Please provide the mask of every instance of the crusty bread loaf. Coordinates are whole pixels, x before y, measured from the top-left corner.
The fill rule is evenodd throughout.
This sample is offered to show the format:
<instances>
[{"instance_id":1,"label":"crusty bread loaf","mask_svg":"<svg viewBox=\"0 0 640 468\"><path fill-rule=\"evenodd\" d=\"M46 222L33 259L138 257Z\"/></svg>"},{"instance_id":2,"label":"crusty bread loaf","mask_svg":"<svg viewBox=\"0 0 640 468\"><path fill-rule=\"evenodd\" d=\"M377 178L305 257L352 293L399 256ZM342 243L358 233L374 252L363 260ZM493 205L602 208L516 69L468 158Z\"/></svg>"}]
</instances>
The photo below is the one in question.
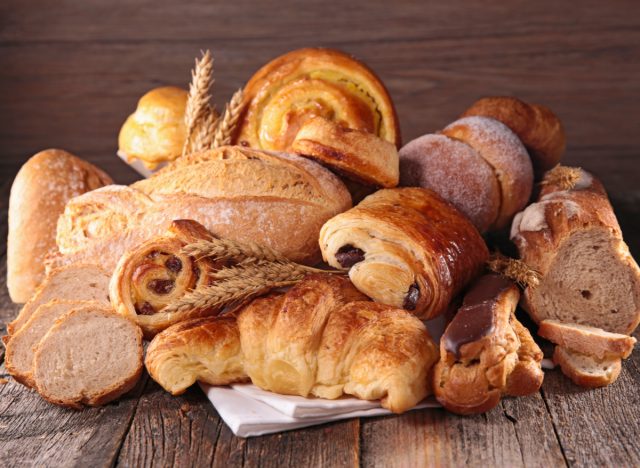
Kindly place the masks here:
<instances>
[{"instance_id":1,"label":"crusty bread loaf","mask_svg":"<svg viewBox=\"0 0 640 468\"><path fill-rule=\"evenodd\" d=\"M30 158L21 168L12 184L9 206L9 226L7 256L7 284L11 300L22 303L28 300L45 276L44 260L46 255L56 250L55 236L57 219L63 211L67 201L76 196L111 183L111 178L98 168L63 150L49 149L38 153Z\"/></svg>"},{"instance_id":2,"label":"crusty bread loaf","mask_svg":"<svg viewBox=\"0 0 640 468\"><path fill-rule=\"evenodd\" d=\"M621 359L616 357L610 357L599 360L591 356L569 350L557 345L554 351L553 360L555 364L559 365L563 373L567 376L577 385L588 388L603 387L615 382L619 375L621 370Z\"/></svg>"},{"instance_id":3,"label":"crusty bread loaf","mask_svg":"<svg viewBox=\"0 0 640 468\"><path fill-rule=\"evenodd\" d=\"M50 266L97 258L106 269L112 272L120 257L127 251L153 236L163 234L173 219L192 219L202 224L214 234L240 241L252 241L271 247L293 260L313 264L319 260L317 238L321 225L332 216L349 208L351 204L350 196L343 183L329 171L313 161L293 155L278 154L238 147L224 147L189 157L179 159L150 178L126 187L111 186L74 199L67 205L58 225L57 241L62 255L51 258Z\"/></svg>"},{"instance_id":4,"label":"crusty bread loaf","mask_svg":"<svg viewBox=\"0 0 640 468\"><path fill-rule=\"evenodd\" d=\"M29 320L38 307L55 299L62 300L76 300L97 301L106 305L109 304L108 289L110 275L99 266L92 264L74 264L51 271L32 297L23 307L18 315L7 327L9 334L14 334Z\"/></svg>"},{"instance_id":5,"label":"crusty bread loaf","mask_svg":"<svg viewBox=\"0 0 640 468\"><path fill-rule=\"evenodd\" d=\"M57 320L72 310L88 305L101 306L98 302L63 300L55 299L47 303L40 305L25 324L12 336L6 345L5 356L6 369L15 380L29 387L35 386L33 379L33 363L34 349Z\"/></svg>"},{"instance_id":6,"label":"crusty bread loaf","mask_svg":"<svg viewBox=\"0 0 640 468\"><path fill-rule=\"evenodd\" d=\"M591 356L598 360L603 360L607 358L625 358L629 357L637 340L633 337L626 335L608 332L598 328L575 324L563 323L556 320L543 320L540 324L538 335L566 349Z\"/></svg>"},{"instance_id":7,"label":"crusty bread loaf","mask_svg":"<svg viewBox=\"0 0 640 468\"><path fill-rule=\"evenodd\" d=\"M47 400L59 405L80 409L83 404L91 406L101 405L111 401L131 389L141 376L143 355L142 332L133 322L117 314L108 307L91 305L76 309L61 317L41 340L35 352L33 373L37 391Z\"/></svg>"},{"instance_id":8,"label":"crusty bread loaf","mask_svg":"<svg viewBox=\"0 0 640 468\"><path fill-rule=\"evenodd\" d=\"M463 113L462 117L473 116L481 116L490 117L501 122L511 129L520 139L528 150L537 174L541 175L545 171L550 169L559 163L565 151L565 133L562 123L554 113L546 107L534 104L529 104L516 98L515 97L486 97L477 101Z\"/></svg>"},{"instance_id":9,"label":"crusty bread loaf","mask_svg":"<svg viewBox=\"0 0 640 468\"><path fill-rule=\"evenodd\" d=\"M603 186L592 175L580 169L560 167L545 175L539 200L517 215L512 224L511 237L517 246L522 260L531 269L539 273L539 284L531 284L525 289L524 305L533 319L538 323L548 319L597 327L610 332L630 334L640 322L640 269L630 254Z\"/></svg>"}]
</instances>

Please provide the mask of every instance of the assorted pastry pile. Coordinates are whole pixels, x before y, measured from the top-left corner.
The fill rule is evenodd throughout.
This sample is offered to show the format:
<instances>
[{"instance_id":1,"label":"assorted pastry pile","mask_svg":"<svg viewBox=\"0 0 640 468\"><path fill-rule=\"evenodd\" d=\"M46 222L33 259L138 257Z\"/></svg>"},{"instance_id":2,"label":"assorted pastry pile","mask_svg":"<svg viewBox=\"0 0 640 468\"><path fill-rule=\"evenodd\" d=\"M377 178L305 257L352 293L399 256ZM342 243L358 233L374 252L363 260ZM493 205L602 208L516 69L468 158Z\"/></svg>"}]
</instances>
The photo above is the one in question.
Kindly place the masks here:
<instances>
[{"instance_id":1,"label":"assorted pastry pile","mask_svg":"<svg viewBox=\"0 0 640 468\"><path fill-rule=\"evenodd\" d=\"M275 393L332 399L347 395L379 402L393 412L406 412L431 393L446 409L459 414L481 413L495 407L503 396L522 396L537 392L543 382L542 352L515 312L519 303L539 327L537 335L555 344L553 360L574 383L590 388L614 383L636 340L630 336L640 321L640 270L629 252L602 184L585 170L558 165L566 147L562 123L548 108L509 97L487 97L476 102L442 130L401 145L398 119L387 89L368 67L340 51L304 48L284 55L263 66L219 113L211 101L213 63L208 51L196 62L189 90L163 86L144 95L121 129L118 155L147 177L129 186L117 185L99 169L62 150L46 150L32 157L19 171L12 188L9 207L8 286L12 301L26 303L4 336L6 369L15 379L53 403L74 408L104 404L130 390L145 370L167 391L177 396L197 381L214 385L248 382ZM482 235L509 230L520 259L501 257ZM433 338L423 322L442 315L450 319L442 337ZM142 339L150 340L145 356Z\"/></svg>"}]
</instances>

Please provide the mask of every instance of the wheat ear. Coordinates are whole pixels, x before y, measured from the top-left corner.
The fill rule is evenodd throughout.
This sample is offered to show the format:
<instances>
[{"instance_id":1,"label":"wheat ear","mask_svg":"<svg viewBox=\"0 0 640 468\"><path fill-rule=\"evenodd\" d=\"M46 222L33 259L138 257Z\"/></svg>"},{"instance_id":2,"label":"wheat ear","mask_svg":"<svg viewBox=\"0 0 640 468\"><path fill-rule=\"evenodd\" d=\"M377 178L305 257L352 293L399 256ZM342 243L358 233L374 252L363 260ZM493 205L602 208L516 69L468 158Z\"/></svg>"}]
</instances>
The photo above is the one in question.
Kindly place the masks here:
<instances>
[{"instance_id":1,"label":"wheat ear","mask_svg":"<svg viewBox=\"0 0 640 468\"><path fill-rule=\"evenodd\" d=\"M212 147L215 148L231 144L234 133L235 134L241 113L244 106L244 99L243 90L240 89L235 92L230 101L225 108L225 112L216 129L213 141Z\"/></svg>"},{"instance_id":2,"label":"wheat ear","mask_svg":"<svg viewBox=\"0 0 640 468\"><path fill-rule=\"evenodd\" d=\"M541 274L527 265L521 260L510 258L496 252L491 257L487 263L487 267L492 271L506 276L524 287L536 287L540 284Z\"/></svg>"},{"instance_id":3,"label":"wheat ear","mask_svg":"<svg viewBox=\"0 0 640 468\"><path fill-rule=\"evenodd\" d=\"M192 144L192 138L198 127L202 125L202 121L206 118L207 114L211 111L211 90L213 83L213 59L209 50L202 52L201 59L196 59L194 68L191 74L192 78L190 83L188 97L185 112L186 137L183 149L183 155L188 153Z\"/></svg>"}]
</instances>

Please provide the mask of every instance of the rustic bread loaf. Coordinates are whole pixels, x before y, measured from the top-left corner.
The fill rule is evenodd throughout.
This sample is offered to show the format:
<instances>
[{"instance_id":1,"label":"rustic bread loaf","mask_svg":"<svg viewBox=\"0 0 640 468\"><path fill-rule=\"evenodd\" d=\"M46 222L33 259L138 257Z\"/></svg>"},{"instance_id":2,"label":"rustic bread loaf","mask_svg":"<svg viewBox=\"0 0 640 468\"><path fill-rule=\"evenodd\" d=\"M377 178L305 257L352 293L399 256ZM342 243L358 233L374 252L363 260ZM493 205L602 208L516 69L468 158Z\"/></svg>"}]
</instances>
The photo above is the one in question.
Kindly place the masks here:
<instances>
[{"instance_id":1,"label":"rustic bread loaf","mask_svg":"<svg viewBox=\"0 0 640 468\"><path fill-rule=\"evenodd\" d=\"M93 303L86 301L62 300L55 299L47 303L40 305L25 324L12 336L6 345L5 354L5 363L7 371L17 381L31 388L35 385L33 379L33 365L34 349L57 320L72 310L88 305L101 306L98 302Z\"/></svg>"},{"instance_id":2,"label":"rustic bread loaf","mask_svg":"<svg viewBox=\"0 0 640 468\"><path fill-rule=\"evenodd\" d=\"M559 346L572 351L591 356L599 360L613 357L625 359L629 357L637 340L633 337L627 335L608 332L601 329L577 324L563 323L556 320L542 320L537 334Z\"/></svg>"},{"instance_id":3,"label":"rustic bread loaf","mask_svg":"<svg viewBox=\"0 0 640 468\"><path fill-rule=\"evenodd\" d=\"M563 373L567 376L577 385L588 388L603 387L615 382L619 375L621 370L621 359L616 357L607 357L601 360L591 356L566 349L557 345L554 351L553 360L556 365L559 365Z\"/></svg>"},{"instance_id":4,"label":"rustic bread loaf","mask_svg":"<svg viewBox=\"0 0 640 468\"><path fill-rule=\"evenodd\" d=\"M61 317L41 340L35 351L33 374L37 390L46 400L59 405L80 409L84 405L95 406L105 404L130 390L141 376L143 360L142 332L133 322L117 314L108 307L91 305L76 309Z\"/></svg>"},{"instance_id":5,"label":"rustic bread loaf","mask_svg":"<svg viewBox=\"0 0 640 468\"><path fill-rule=\"evenodd\" d=\"M38 307L55 299L62 300L70 300L95 301L105 304L109 304L108 287L110 276L105 270L95 264L75 264L52 270L38 288L33 296L23 307L16 318L8 324L7 329L10 335L16 333L31 317Z\"/></svg>"},{"instance_id":6,"label":"rustic bread loaf","mask_svg":"<svg viewBox=\"0 0 640 468\"><path fill-rule=\"evenodd\" d=\"M251 241L271 247L294 261L314 264L319 258L317 236L321 226L326 220L351 206L350 196L343 183L329 171L312 161L294 155L278 154L238 147L225 147L189 157L179 159L150 178L136 183L129 187L108 187L74 199L67 205L58 225L57 241L62 254L51 259L52 266L100 257L103 266L112 272L120 257L127 251L153 236L163 234L173 219L192 219L202 224L214 234L240 241Z\"/></svg>"},{"instance_id":7,"label":"rustic bread loaf","mask_svg":"<svg viewBox=\"0 0 640 468\"><path fill-rule=\"evenodd\" d=\"M46 255L56 251L55 233L57 221L67 201L81 194L112 183L111 178L98 168L63 150L50 149L38 153L32 157L22 166L12 185L9 206L9 225L7 255L7 285L12 301L22 303L28 300L45 276L44 260Z\"/></svg>"},{"instance_id":8,"label":"rustic bread loaf","mask_svg":"<svg viewBox=\"0 0 640 468\"><path fill-rule=\"evenodd\" d=\"M620 228L603 187L592 175L580 169L560 167L546 174L538 202L531 205L515 217L512 226L511 237L517 246L522 260L529 268L539 273L539 284L530 284L525 290L524 305L534 320L539 323L547 319L592 326L616 333L630 334L640 322L640 270L623 240Z\"/></svg>"}]
</instances>

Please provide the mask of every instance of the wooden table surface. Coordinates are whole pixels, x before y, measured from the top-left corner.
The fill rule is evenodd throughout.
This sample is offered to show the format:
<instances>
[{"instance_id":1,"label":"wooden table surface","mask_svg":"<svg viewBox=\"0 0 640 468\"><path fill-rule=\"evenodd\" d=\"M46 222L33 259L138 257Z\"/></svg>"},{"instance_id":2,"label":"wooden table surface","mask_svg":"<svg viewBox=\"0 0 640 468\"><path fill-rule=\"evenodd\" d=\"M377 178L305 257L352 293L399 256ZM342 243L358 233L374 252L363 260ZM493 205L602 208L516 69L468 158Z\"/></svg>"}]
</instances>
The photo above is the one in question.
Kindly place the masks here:
<instances>
[{"instance_id":1,"label":"wooden table surface","mask_svg":"<svg viewBox=\"0 0 640 468\"><path fill-rule=\"evenodd\" d=\"M603 178L633 254L640 256L639 122L640 96L640 9L637 0L565 2L550 0L501 2L496 0L431 2L411 1L379 2L371 0L293 2L279 0L211 2L155 0L72 1L4 0L0 6L0 238L5 239L8 196L11 181L21 164L34 152L49 147L62 147L103 167L120 183L129 183L137 175L115 157L118 129L144 91L162 84L186 85L193 59L201 49L211 48L216 60L215 98L219 108L258 67L272 57L297 47L321 45L343 49L366 61L384 79L398 108L405 140L442 128L478 97L499 94L513 95L550 106L564 121L569 139L565 163L583 166ZM421 410L397 416L350 420L297 431L249 439L235 438L197 387L178 398L170 397L146 376L129 396L104 407L77 412L54 407L10 379L0 387L0 466L104 466L116 464L126 466L285 466L340 465L419 466L423 465L484 466L640 465L640 350L626 362L619 380L609 388L587 391L573 385L557 371L548 371L541 392L528 398L507 399L487 414L463 418L438 410ZM0 293L0 321L10 320L17 311L3 287ZM0 251L1 275L6 275L4 242Z\"/></svg>"}]
</instances>

